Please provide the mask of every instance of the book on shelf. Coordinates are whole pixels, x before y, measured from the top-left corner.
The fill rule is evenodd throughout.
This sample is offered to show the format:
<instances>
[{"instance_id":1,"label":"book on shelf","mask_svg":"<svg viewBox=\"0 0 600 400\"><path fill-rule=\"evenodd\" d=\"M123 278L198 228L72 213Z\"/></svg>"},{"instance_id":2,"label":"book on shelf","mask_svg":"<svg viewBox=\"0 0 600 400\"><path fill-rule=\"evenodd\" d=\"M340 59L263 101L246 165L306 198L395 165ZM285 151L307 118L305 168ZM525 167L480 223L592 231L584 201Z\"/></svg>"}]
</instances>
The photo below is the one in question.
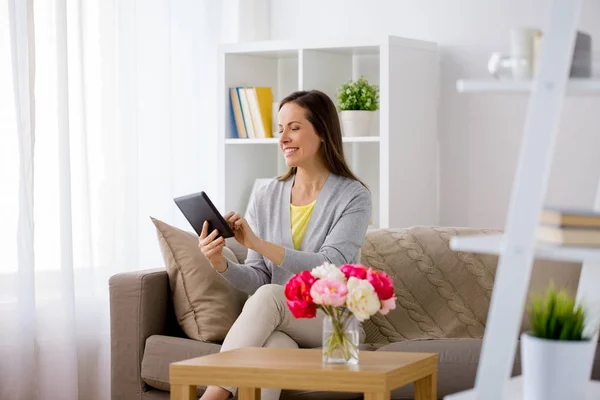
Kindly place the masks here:
<instances>
[{"instance_id":1,"label":"book on shelf","mask_svg":"<svg viewBox=\"0 0 600 400\"><path fill-rule=\"evenodd\" d=\"M580 227L587 226L600 228L600 212L588 209L549 208L545 208L541 214L540 222L547 225L562 226L571 226Z\"/></svg>"},{"instance_id":2,"label":"book on shelf","mask_svg":"<svg viewBox=\"0 0 600 400\"><path fill-rule=\"evenodd\" d=\"M272 113L273 95L270 87L234 87L229 89L231 108L233 114L235 137L240 138L272 138Z\"/></svg>"},{"instance_id":3,"label":"book on shelf","mask_svg":"<svg viewBox=\"0 0 600 400\"><path fill-rule=\"evenodd\" d=\"M582 246L600 246L600 229L588 228L569 228L549 226L542 225L538 227L537 236L538 240L548 243L561 245Z\"/></svg>"},{"instance_id":4,"label":"book on shelf","mask_svg":"<svg viewBox=\"0 0 600 400\"><path fill-rule=\"evenodd\" d=\"M235 131L237 134L237 138L248 138L247 133L241 107L241 103L238 96L237 92L237 88L230 88L231 112L232 112Z\"/></svg>"},{"instance_id":5,"label":"book on shelf","mask_svg":"<svg viewBox=\"0 0 600 400\"><path fill-rule=\"evenodd\" d=\"M552 244L578 246L587 246L600 247L600 213L592 210L586 209L547 208L542 211L536 237L539 241Z\"/></svg>"}]
</instances>

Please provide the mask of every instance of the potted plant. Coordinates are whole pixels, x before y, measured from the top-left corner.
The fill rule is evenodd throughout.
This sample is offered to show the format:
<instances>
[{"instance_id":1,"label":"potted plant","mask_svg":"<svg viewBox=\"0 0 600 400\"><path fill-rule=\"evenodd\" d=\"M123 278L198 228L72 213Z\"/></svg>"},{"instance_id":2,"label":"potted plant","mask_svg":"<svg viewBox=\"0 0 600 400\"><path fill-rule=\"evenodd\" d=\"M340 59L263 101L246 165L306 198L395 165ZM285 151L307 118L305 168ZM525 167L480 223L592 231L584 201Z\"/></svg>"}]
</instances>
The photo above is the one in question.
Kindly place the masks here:
<instances>
[{"instance_id":1,"label":"potted plant","mask_svg":"<svg viewBox=\"0 0 600 400\"><path fill-rule=\"evenodd\" d=\"M581 399L585 398L589 380L590 380L597 340L594 339L597 325L580 304L576 304L576 300L563 290L558 291L552 284L544 294L533 296L527 310L531 329L521 335L521 357L523 374L524 398L530 400L548 400Z\"/></svg>"},{"instance_id":2,"label":"potted plant","mask_svg":"<svg viewBox=\"0 0 600 400\"><path fill-rule=\"evenodd\" d=\"M371 124L374 112L379 109L379 89L378 85L371 85L363 75L358 80L354 81L350 80L346 82L339 88L337 99L341 117L342 129L345 136L365 136L370 134L371 129Z\"/></svg>"}]
</instances>

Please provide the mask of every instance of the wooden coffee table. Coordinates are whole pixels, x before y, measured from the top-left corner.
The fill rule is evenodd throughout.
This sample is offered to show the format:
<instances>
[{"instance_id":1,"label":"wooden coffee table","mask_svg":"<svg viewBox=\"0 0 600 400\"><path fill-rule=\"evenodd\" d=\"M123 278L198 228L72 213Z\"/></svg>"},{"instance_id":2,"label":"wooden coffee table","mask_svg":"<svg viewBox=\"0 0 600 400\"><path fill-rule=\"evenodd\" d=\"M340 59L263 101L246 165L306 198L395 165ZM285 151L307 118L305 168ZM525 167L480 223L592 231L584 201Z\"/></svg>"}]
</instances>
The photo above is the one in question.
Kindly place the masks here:
<instances>
[{"instance_id":1,"label":"wooden coffee table","mask_svg":"<svg viewBox=\"0 0 600 400\"><path fill-rule=\"evenodd\" d=\"M240 400L260 400L260 387L300 390L313 390L364 393L364 400L379 400L390 399L390 392L394 389L415 382L415 400L437 400L437 353L419 353L360 351L358 366L322 365L322 351L318 349L242 348L170 364L171 400L189 400L196 399L196 386L207 385L216 385L238 387L238 396Z\"/></svg>"}]
</instances>

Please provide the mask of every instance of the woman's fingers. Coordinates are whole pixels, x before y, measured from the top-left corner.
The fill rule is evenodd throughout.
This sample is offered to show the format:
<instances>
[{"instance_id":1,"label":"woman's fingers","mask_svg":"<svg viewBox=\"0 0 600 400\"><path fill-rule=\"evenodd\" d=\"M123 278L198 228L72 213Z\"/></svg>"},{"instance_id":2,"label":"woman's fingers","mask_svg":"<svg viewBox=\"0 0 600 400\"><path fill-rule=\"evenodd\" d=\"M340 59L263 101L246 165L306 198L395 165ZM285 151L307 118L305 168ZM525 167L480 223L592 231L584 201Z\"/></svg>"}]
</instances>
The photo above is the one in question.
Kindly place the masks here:
<instances>
[{"instance_id":1,"label":"woman's fingers","mask_svg":"<svg viewBox=\"0 0 600 400\"><path fill-rule=\"evenodd\" d=\"M209 259L214 256L219 254L221 251L224 245L223 241L216 246L209 250L204 253L205 257Z\"/></svg>"},{"instance_id":2,"label":"woman's fingers","mask_svg":"<svg viewBox=\"0 0 600 400\"><path fill-rule=\"evenodd\" d=\"M200 236L199 238L202 239L206 238L207 233L208 229L208 221L204 221Z\"/></svg>"},{"instance_id":3,"label":"woman's fingers","mask_svg":"<svg viewBox=\"0 0 600 400\"><path fill-rule=\"evenodd\" d=\"M211 232L211 234L202 239L199 240L200 246L202 252L206 258L210 259L215 256L219 256L225 244L225 239L221 236L215 239L219 232L216 229ZM205 230L203 227L203 231Z\"/></svg>"},{"instance_id":4,"label":"woman's fingers","mask_svg":"<svg viewBox=\"0 0 600 400\"><path fill-rule=\"evenodd\" d=\"M240 214L236 212L234 212L228 219L227 221L231 224L233 224L238 220L241 218Z\"/></svg>"},{"instance_id":5,"label":"woman's fingers","mask_svg":"<svg viewBox=\"0 0 600 400\"><path fill-rule=\"evenodd\" d=\"M239 230L243 225L245 220L239 213L235 212L231 212L227 214L226 222L231 226L230 227L235 230Z\"/></svg>"},{"instance_id":6,"label":"woman's fingers","mask_svg":"<svg viewBox=\"0 0 600 400\"><path fill-rule=\"evenodd\" d=\"M212 231L211 234L202 239L199 240L199 244L202 246L203 246L212 242L218 234L218 230L216 229ZM204 232L204 227L203 230Z\"/></svg>"},{"instance_id":7,"label":"woman's fingers","mask_svg":"<svg viewBox=\"0 0 600 400\"><path fill-rule=\"evenodd\" d=\"M208 250L210 250L222 244L223 240L224 240L222 236L221 236L204 247Z\"/></svg>"},{"instance_id":8,"label":"woman's fingers","mask_svg":"<svg viewBox=\"0 0 600 400\"><path fill-rule=\"evenodd\" d=\"M243 224L245 220L239 213L235 213L229 218L228 222L233 229L239 229Z\"/></svg>"}]
</instances>

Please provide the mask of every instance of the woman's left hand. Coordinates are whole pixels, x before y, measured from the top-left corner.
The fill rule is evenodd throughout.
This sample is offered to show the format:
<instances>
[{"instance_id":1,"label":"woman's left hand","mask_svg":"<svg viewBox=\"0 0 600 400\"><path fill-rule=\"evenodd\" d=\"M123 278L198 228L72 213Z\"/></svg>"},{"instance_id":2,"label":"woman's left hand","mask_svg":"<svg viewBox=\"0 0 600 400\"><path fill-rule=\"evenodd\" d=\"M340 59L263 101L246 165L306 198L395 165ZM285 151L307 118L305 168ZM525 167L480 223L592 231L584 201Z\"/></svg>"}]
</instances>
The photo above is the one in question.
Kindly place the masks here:
<instances>
[{"instance_id":1,"label":"woman's left hand","mask_svg":"<svg viewBox=\"0 0 600 400\"><path fill-rule=\"evenodd\" d=\"M243 218L238 212L231 212L227 213L224 217L227 222L232 229L234 233L236 241L237 241L244 246L250 249L254 249L259 239L253 232L245 218Z\"/></svg>"}]
</instances>

